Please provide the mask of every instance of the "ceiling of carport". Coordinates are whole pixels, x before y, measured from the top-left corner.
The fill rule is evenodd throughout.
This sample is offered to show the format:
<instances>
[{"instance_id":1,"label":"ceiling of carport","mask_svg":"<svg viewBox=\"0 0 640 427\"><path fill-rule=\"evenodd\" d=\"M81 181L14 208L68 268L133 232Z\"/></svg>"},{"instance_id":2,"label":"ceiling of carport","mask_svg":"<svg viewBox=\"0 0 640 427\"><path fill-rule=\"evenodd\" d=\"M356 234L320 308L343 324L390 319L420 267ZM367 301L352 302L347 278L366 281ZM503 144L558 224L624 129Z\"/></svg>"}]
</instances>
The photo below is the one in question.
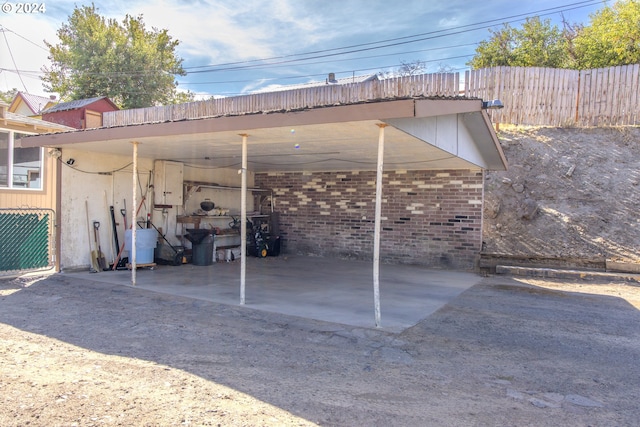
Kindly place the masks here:
<instances>
[{"instance_id":1,"label":"ceiling of carport","mask_svg":"<svg viewBox=\"0 0 640 427\"><path fill-rule=\"evenodd\" d=\"M396 119L411 117L420 122L432 120L435 113L424 113L425 117L415 118L415 100L394 101L314 109L297 112L248 115L237 117L224 117L86 130L71 133L53 134L26 138L24 146L68 147L97 153L132 155L132 141L138 141L138 157L179 161L189 165L214 168L239 167L241 160L241 133L248 134L248 168L254 172L281 171L317 171L376 170L379 124ZM459 157L453 152L442 149L443 145L402 129L402 122L385 128L385 169L477 169L488 167ZM503 157L496 138L492 139L492 132L482 120L466 121L476 125L462 133L470 132L476 144L489 154L492 164ZM457 105L462 107L462 114L483 114L476 106L469 111L468 104L448 102L444 108L433 108L437 112L455 113Z\"/></svg>"}]
</instances>

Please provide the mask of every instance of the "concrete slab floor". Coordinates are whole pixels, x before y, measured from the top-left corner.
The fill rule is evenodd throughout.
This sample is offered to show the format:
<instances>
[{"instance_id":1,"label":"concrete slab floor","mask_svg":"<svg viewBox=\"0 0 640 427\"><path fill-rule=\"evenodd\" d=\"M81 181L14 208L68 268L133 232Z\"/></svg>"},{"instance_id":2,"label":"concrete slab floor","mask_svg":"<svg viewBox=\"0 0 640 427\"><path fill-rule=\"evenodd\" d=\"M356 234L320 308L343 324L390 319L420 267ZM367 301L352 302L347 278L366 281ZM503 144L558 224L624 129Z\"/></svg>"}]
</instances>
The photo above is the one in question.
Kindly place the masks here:
<instances>
[{"instance_id":1,"label":"concrete slab floor","mask_svg":"<svg viewBox=\"0 0 640 427\"><path fill-rule=\"evenodd\" d=\"M373 262L317 257L291 256L259 258L247 258L245 293L245 308L260 310L365 328L375 328L373 285ZM397 333L414 325L481 280L481 276L471 273L428 269L421 266L380 264L380 287L381 329ZM230 262L218 262L206 267L189 264L178 266L158 265L154 269L140 268L136 271L136 287L151 291L231 305L240 306L240 260ZM60 273L93 281L131 286L131 270L122 270L95 273L85 272Z\"/></svg>"}]
</instances>

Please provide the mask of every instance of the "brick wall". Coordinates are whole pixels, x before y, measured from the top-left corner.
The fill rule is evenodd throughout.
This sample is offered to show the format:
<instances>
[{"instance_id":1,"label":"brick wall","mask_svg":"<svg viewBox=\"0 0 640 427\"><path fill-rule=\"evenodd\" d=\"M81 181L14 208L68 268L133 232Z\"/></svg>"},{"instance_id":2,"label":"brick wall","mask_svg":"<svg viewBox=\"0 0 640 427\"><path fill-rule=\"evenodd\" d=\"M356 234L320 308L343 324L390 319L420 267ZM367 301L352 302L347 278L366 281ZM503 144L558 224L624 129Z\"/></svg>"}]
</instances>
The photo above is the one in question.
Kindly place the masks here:
<instances>
[{"instance_id":1,"label":"brick wall","mask_svg":"<svg viewBox=\"0 0 640 427\"><path fill-rule=\"evenodd\" d=\"M462 269L473 269L481 248L481 233L483 182L482 172L465 170L443 170L439 171L392 171L384 173L382 213L381 258L382 262L407 263ZM255 175L256 186L274 190L275 210L280 212L280 227L285 252L366 259L372 259L375 206L375 171L361 172L265 173Z\"/></svg>"}]
</instances>

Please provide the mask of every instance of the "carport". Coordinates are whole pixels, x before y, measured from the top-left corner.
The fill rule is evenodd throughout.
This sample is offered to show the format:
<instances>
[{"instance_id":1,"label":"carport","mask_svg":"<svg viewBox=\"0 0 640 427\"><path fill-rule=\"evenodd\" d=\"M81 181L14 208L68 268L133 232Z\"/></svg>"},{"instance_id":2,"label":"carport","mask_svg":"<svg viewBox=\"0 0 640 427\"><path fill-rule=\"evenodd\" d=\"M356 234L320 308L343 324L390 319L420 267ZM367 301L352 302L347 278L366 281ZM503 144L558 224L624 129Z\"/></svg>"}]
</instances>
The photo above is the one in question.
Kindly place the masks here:
<instances>
[{"instance_id":1,"label":"carport","mask_svg":"<svg viewBox=\"0 0 640 427\"><path fill-rule=\"evenodd\" d=\"M367 261L293 255L262 258L248 257L246 267L246 303L238 306L238 278L240 271L240 262L218 262L206 267L187 264L178 267L159 265L152 270L142 268L138 273L136 289L193 300L194 308L206 301L233 307L237 310L255 310L330 323L321 327L330 330L352 327L369 329L375 327L371 305L371 262ZM482 280L481 276L471 272L430 269L422 266L390 264L381 264L380 275L383 320L380 330L397 333L413 326ZM97 282L106 285L130 286L130 271L119 271L97 274L84 271L61 273L75 281Z\"/></svg>"},{"instance_id":2,"label":"carport","mask_svg":"<svg viewBox=\"0 0 640 427\"><path fill-rule=\"evenodd\" d=\"M55 148L68 146L97 154L132 155L134 167L132 190L134 202L132 217L136 217L136 164L138 157L161 160L179 160L188 154L190 161L211 167L223 167L240 162L242 211L241 224L245 227L246 212L247 172L327 171L354 170L376 171L375 223L372 277L375 325L382 326L380 303L380 231L382 219L380 213L383 194L382 177L384 168L410 165L418 169L478 169L505 170L506 161L482 101L466 99L424 99L420 98L364 102L345 105L239 115L233 115L95 129L67 133L28 137L22 141L25 147L41 146ZM242 255L240 272L240 305L245 304L246 258ZM133 231L131 284L136 285L135 236ZM245 239L241 239L244 253Z\"/></svg>"}]
</instances>

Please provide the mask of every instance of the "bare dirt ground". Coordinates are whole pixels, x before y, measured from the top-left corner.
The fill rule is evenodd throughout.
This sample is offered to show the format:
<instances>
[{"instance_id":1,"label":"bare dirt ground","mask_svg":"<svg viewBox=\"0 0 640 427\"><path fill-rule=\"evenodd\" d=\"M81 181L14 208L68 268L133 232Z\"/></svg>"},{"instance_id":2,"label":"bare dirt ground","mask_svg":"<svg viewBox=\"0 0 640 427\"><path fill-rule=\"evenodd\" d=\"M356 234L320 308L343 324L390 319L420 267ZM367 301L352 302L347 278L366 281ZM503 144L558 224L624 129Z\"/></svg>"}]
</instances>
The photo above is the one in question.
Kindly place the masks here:
<instances>
[{"instance_id":1,"label":"bare dirt ground","mask_svg":"<svg viewBox=\"0 0 640 427\"><path fill-rule=\"evenodd\" d=\"M528 280L505 277L488 277L412 328L398 334L271 314L238 307L152 293L131 287L76 281L62 274L48 277L0 280L0 425L5 426L416 426L638 426L640 391L640 287L621 282ZM638 214L640 173L640 129L536 129L506 129L499 133L511 170L486 174L485 252L553 259L639 261L640 218Z\"/></svg>"},{"instance_id":2,"label":"bare dirt ground","mask_svg":"<svg viewBox=\"0 0 640 427\"><path fill-rule=\"evenodd\" d=\"M632 426L640 419L638 378L640 374L640 287L617 283L526 281L505 277L488 277L421 322L399 334L314 321L144 291L131 287L76 280L62 274L43 278L24 278L0 281L0 426L307 426L498 426Z\"/></svg>"},{"instance_id":3,"label":"bare dirt ground","mask_svg":"<svg viewBox=\"0 0 640 427\"><path fill-rule=\"evenodd\" d=\"M489 253L599 262L603 263L605 259L634 263L640 263L640 128L633 127L615 128L507 128L499 131L499 137L509 164L508 172L487 172L485 184L485 219L483 233L484 251Z\"/></svg>"}]
</instances>

